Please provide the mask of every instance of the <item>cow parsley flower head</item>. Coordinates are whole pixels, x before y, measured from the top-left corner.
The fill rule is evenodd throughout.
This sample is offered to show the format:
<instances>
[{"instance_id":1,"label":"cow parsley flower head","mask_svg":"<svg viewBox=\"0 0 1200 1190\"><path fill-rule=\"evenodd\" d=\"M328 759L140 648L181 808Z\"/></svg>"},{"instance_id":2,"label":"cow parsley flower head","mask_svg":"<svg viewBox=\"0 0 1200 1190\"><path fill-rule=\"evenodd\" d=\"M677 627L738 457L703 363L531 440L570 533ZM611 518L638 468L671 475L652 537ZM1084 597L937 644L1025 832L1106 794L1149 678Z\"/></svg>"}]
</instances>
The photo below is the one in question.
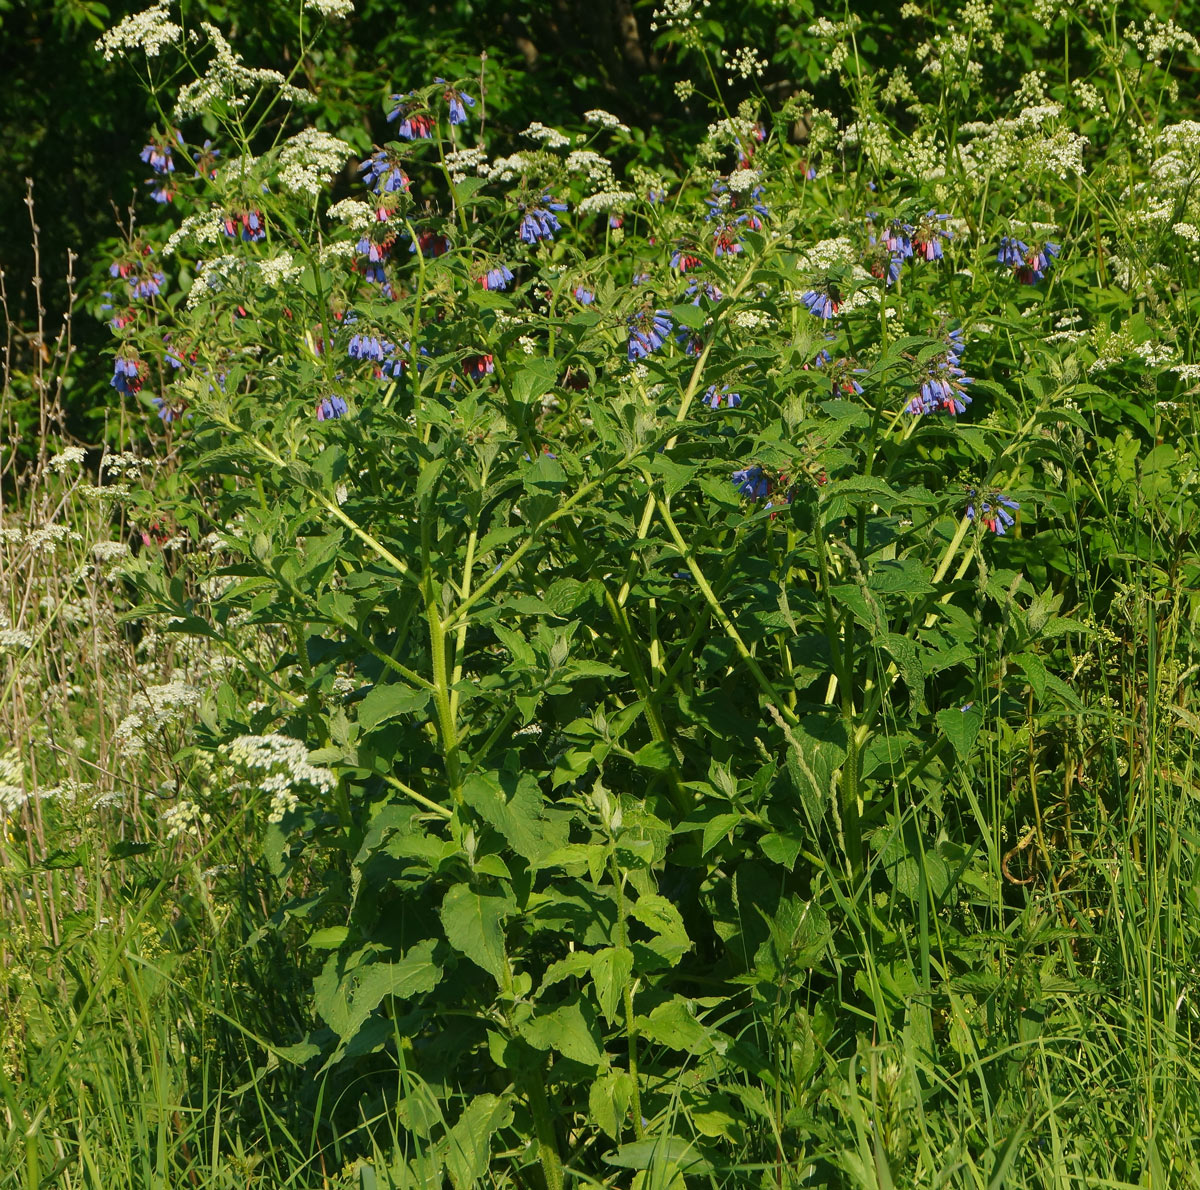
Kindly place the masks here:
<instances>
[{"instance_id":1,"label":"cow parsley flower head","mask_svg":"<svg viewBox=\"0 0 1200 1190\"><path fill-rule=\"evenodd\" d=\"M309 763L307 749L301 741L274 733L263 736L246 735L238 737L220 749L221 755L231 767L244 773L263 792L272 796L268 820L276 824L299 806L298 791L310 790L322 795L330 793L336 785L336 779L329 769Z\"/></svg>"},{"instance_id":2,"label":"cow parsley flower head","mask_svg":"<svg viewBox=\"0 0 1200 1190\"><path fill-rule=\"evenodd\" d=\"M183 34L182 27L170 19L170 0L161 0L144 11L127 16L95 42L95 48L103 54L105 60L110 62L116 57L126 57L131 51L142 51L148 59L158 57L163 48L181 41Z\"/></svg>"}]
</instances>

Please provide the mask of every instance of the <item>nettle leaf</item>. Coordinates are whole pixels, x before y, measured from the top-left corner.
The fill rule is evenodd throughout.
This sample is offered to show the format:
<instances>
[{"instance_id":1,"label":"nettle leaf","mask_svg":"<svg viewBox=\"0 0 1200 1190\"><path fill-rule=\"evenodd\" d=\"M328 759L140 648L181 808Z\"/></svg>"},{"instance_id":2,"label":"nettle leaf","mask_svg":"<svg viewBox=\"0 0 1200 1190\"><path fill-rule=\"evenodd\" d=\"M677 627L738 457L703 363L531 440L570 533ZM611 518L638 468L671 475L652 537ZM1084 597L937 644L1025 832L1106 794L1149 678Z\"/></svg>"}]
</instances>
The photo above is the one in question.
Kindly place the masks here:
<instances>
[{"instance_id":1,"label":"nettle leaf","mask_svg":"<svg viewBox=\"0 0 1200 1190\"><path fill-rule=\"evenodd\" d=\"M627 1071L610 1070L593 1082L589 1094L589 1109L591 1117L608 1136L619 1141L624 1123L628 1117L633 1091L633 1080Z\"/></svg>"},{"instance_id":2,"label":"nettle leaf","mask_svg":"<svg viewBox=\"0 0 1200 1190\"><path fill-rule=\"evenodd\" d=\"M557 367L553 361L543 358L532 358L513 376L512 385L514 396L525 405L538 400L557 385Z\"/></svg>"},{"instance_id":3,"label":"nettle leaf","mask_svg":"<svg viewBox=\"0 0 1200 1190\"><path fill-rule=\"evenodd\" d=\"M725 1040L711 1031L696 1018L688 1001L677 995L670 1000L655 1007L648 1017L638 1017L638 1029L642 1035L671 1049L685 1052L697 1056L725 1048Z\"/></svg>"},{"instance_id":4,"label":"nettle leaf","mask_svg":"<svg viewBox=\"0 0 1200 1190\"><path fill-rule=\"evenodd\" d=\"M655 935L646 945L657 955L672 963L677 962L692 946L681 915L676 907L664 897L655 893L639 897L630 910L633 917Z\"/></svg>"},{"instance_id":5,"label":"nettle leaf","mask_svg":"<svg viewBox=\"0 0 1200 1190\"><path fill-rule=\"evenodd\" d=\"M937 723L951 742L960 761L965 760L969 755L980 730L982 719L981 714L971 706L965 706L961 708L950 708L939 711L936 717Z\"/></svg>"},{"instance_id":6,"label":"nettle leaf","mask_svg":"<svg viewBox=\"0 0 1200 1190\"><path fill-rule=\"evenodd\" d=\"M442 967L433 960L434 941L430 939L415 944L396 962L366 959L358 966L339 976L339 957L332 954L314 984L315 1006L322 1017L338 1036L344 1046L355 1038L373 1012L387 996L407 1000L434 989L441 979Z\"/></svg>"},{"instance_id":7,"label":"nettle leaf","mask_svg":"<svg viewBox=\"0 0 1200 1190\"><path fill-rule=\"evenodd\" d=\"M543 1050L552 1049L569 1059L594 1068L608 1065L602 1050L594 1012L587 1003L577 998L548 1012L542 1012L521 1023L517 1028L521 1038L534 1047Z\"/></svg>"},{"instance_id":8,"label":"nettle leaf","mask_svg":"<svg viewBox=\"0 0 1200 1190\"><path fill-rule=\"evenodd\" d=\"M893 658L907 687L912 708L917 709L924 704L924 671L921 651L916 643L910 638L894 633L884 633L875 638L875 643L885 649Z\"/></svg>"},{"instance_id":9,"label":"nettle leaf","mask_svg":"<svg viewBox=\"0 0 1200 1190\"><path fill-rule=\"evenodd\" d=\"M1013 659L1025 675L1037 699L1041 700L1044 696L1048 676L1045 664L1039 656L1026 652L1016 655Z\"/></svg>"},{"instance_id":10,"label":"nettle leaf","mask_svg":"<svg viewBox=\"0 0 1200 1190\"><path fill-rule=\"evenodd\" d=\"M566 844L566 825L558 820L550 820L544 811L542 795L537 780L529 773L519 774L490 772L473 774L465 781L462 792L463 799L483 820L496 829L519 855L535 864Z\"/></svg>"},{"instance_id":11,"label":"nettle leaf","mask_svg":"<svg viewBox=\"0 0 1200 1190\"><path fill-rule=\"evenodd\" d=\"M503 922L512 908L510 900L498 894L480 894L465 884L457 884L448 891L441 906L440 917L447 940L454 948L496 979L497 983L503 988L507 975L507 959L504 939Z\"/></svg>"},{"instance_id":12,"label":"nettle leaf","mask_svg":"<svg viewBox=\"0 0 1200 1190\"><path fill-rule=\"evenodd\" d=\"M448 1131L444 1140L444 1149L446 1169L455 1190L468 1190L478 1184L487 1172L490 1164L492 1138L496 1132L509 1126L513 1118L513 1108L510 1098L484 1094L474 1098L457 1122Z\"/></svg>"},{"instance_id":13,"label":"nettle leaf","mask_svg":"<svg viewBox=\"0 0 1200 1190\"><path fill-rule=\"evenodd\" d=\"M591 970L601 1011L610 1024L616 1023L624 989L633 974L634 955L627 947L605 947L591 955Z\"/></svg>"},{"instance_id":14,"label":"nettle leaf","mask_svg":"<svg viewBox=\"0 0 1200 1190\"><path fill-rule=\"evenodd\" d=\"M374 686L359 705L358 720L364 731L371 731L380 724L403 714L421 712L430 700L429 691L415 689L396 683Z\"/></svg>"}]
</instances>

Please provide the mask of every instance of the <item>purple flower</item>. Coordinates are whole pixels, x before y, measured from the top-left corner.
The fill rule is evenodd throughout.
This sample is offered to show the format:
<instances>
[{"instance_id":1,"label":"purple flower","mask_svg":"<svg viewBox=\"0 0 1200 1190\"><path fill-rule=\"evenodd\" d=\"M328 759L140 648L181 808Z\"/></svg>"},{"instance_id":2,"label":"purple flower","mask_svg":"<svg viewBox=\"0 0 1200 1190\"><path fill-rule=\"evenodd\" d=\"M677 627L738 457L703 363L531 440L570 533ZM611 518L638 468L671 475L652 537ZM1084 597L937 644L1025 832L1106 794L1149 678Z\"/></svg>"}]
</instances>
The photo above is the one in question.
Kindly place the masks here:
<instances>
[{"instance_id":1,"label":"purple flower","mask_svg":"<svg viewBox=\"0 0 1200 1190\"><path fill-rule=\"evenodd\" d=\"M761 466L755 465L732 472L731 480L738 489L740 494L756 501L764 499L769 495L771 484Z\"/></svg>"},{"instance_id":2,"label":"purple flower","mask_svg":"<svg viewBox=\"0 0 1200 1190\"><path fill-rule=\"evenodd\" d=\"M941 240L950 238L950 234L940 228L937 224L950 218L949 214L939 214L932 209L918 221L912 233L912 247L915 252L929 262L944 258Z\"/></svg>"},{"instance_id":3,"label":"purple flower","mask_svg":"<svg viewBox=\"0 0 1200 1190\"><path fill-rule=\"evenodd\" d=\"M1046 241L1041 248L1027 249L1024 260L1013 268L1015 275L1021 283L1031 285L1041 280L1050 266L1050 261L1059 255L1060 247L1057 243Z\"/></svg>"},{"instance_id":4,"label":"purple flower","mask_svg":"<svg viewBox=\"0 0 1200 1190\"><path fill-rule=\"evenodd\" d=\"M724 294L716 285L708 281L701 282L697 277L691 277L686 290L685 296L690 298L693 305L699 306L703 297L714 303L723 300Z\"/></svg>"},{"instance_id":5,"label":"purple flower","mask_svg":"<svg viewBox=\"0 0 1200 1190\"><path fill-rule=\"evenodd\" d=\"M222 226L225 234L231 238L236 238L239 233L237 225L241 224L240 237L244 242L257 242L265 239L265 225L261 211L254 209L235 211L226 216Z\"/></svg>"},{"instance_id":6,"label":"purple flower","mask_svg":"<svg viewBox=\"0 0 1200 1190\"><path fill-rule=\"evenodd\" d=\"M658 310L651 313L647 308L640 312L631 316L628 321L629 335L627 353L629 362L644 358L660 348L674 325L667 310Z\"/></svg>"},{"instance_id":7,"label":"purple flower","mask_svg":"<svg viewBox=\"0 0 1200 1190\"><path fill-rule=\"evenodd\" d=\"M427 113L411 111L413 105L404 101L411 98L412 92L403 94L394 94L390 97L394 107L387 117L388 122L399 120L397 131L398 135L406 140L432 139L433 120Z\"/></svg>"},{"instance_id":8,"label":"purple flower","mask_svg":"<svg viewBox=\"0 0 1200 1190\"><path fill-rule=\"evenodd\" d=\"M1018 239L1005 236L1001 236L997 260L1000 265L1016 269L1023 265L1029 252L1028 246Z\"/></svg>"},{"instance_id":9,"label":"purple flower","mask_svg":"<svg viewBox=\"0 0 1200 1190\"><path fill-rule=\"evenodd\" d=\"M210 180L215 180L216 174L216 162L220 155L219 150L213 148L211 139L206 138L201 149L197 154L194 160L195 171L194 177L199 178L206 175Z\"/></svg>"},{"instance_id":10,"label":"purple flower","mask_svg":"<svg viewBox=\"0 0 1200 1190\"><path fill-rule=\"evenodd\" d=\"M450 239L446 235L429 230L420 231L415 242L410 241L409 252L414 254L419 250L421 255L427 257L438 257L449 251L452 245Z\"/></svg>"},{"instance_id":11,"label":"purple flower","mask_svg":"<svg viewBox=\"0 0 1200 1190\"><path fill-rule=\"evenodd\" d=\"M954 415L962 414L973 399L965 392L965 386L973 383L972 378L966 376L960 364L960 356L963 349L961 327L947 333L945 352L927 362L919 379L918 395L912 398L906 406L906 411L915 416L941 411Z\"/></svg>"},{"instance_id":12,"label":"purple flower","mask_svg":"<svg viewBox=\"0 0 1200 1190\"><path fill-rule=\"evenodd\" d=\"M714 384L707 389L701 402L714 411L724 406L728 408L736 408L743 402L739 393L731 390L728 385L719 386Z\"/></svg>"},{"instance_id":13,"label":"purple flower","mask_svg":"<svg viewBox=\"0 0 1200 1190\"><path fill-rule=\"evenodd\" d=\"M166 204L173 201L176 191L173 180L167 178L147 179L146 184L151 187L150 197L157 203Z\"/></svg>"},{"instance_id":14,"label":"purple flower","mask_svg":"<svg viewBox=\"0 0 1200 1190\"><path fill-rule=\"evenodd\" d=\"M813 315L824 320L830 319L837 314L841 303L840 290L832 283L826 283L806 291L801 296L801 301Z\"/></svg>"},{"instance_id":15,"label":"purple flower","mask_svg":"<svg viewBox=\"0 0 1200 1190\"><path fill-rule=\"evenodd\" d=\"M151 271L129 281L131 298L135 300L141 300L160 294L162 285L166 282L163 272Z\"/></svg>"},{"instance_id":16,"label":"purple flower","mask_svg":"<svg viewBox=\"0 0 1200 1190\"><path fill-rule=\"evenodd\" d=\"M385 150L379 149L359 165L359 171L363 176L363 181L377 194L393 193L408 190L410 182L395 155Z\"/></svg>"},{"instance_id":17,"label":"purple flower","mask_svg":"<svg viewBox=\"0 0 1200 1190\"><path fill-rule=\"evenodd\" d=\"M743 251L743 245L737 234L737 226L746 221L746 215L739 215L716 228L713 233L713 252L716 257L732 256L739 254Z\"/></svg>"},{"instance_id":18,"label":"purple flower","mask_svg":"<svg viewBox=\"0 0 1200 1190\"><path fill-rule=\"evenodd\" d=\"M573 297L581 304L585 306L593 304L595 300L595 292L582 286L576 286L572 291Z\"/></svg>"},{"instance_id":19,"label":"purple flower","mask_svg":"<svg viewBox=\"0 0 1200 1190\"><path fill-rule=\"evenodd\" d=\"M885 243L877 241L875 235L870 235L868 248L864 262L872 276L885 280L887 286L895 283L901 275L903 258L888 247Z\"/></svg>"},{"instance_id":20,"label":"purple flower","mask_svg":"<svg viewBox=\"0 0 1200 1190\"><path fill-rule=\"evenodd\" d=\"M464 372L467 377L476 381L481 380L487 375L495 371L494 357L491 353L468 358L464 363Z\"/></svg>"},{"instance_id":21,"label":"purple flower","mask_svg":"<svg viewBox=\"0 0 1200 1190\"><path fill-rule=\"evenodd\" d=\"M475 99L451 86L446 86L444 96L449 108L449 122L453 125L460 125L467 122L467 115L464 105L474 108L475 104ZM438 84L445 84L446 80L436 76L434 82Z\"/></svg>"},{"instance_id":22,"label":"purple flower","mask_svg":"<svg viewBox=\"0 0 1200 1190\"><path fill-rule=\"evenodd\" d=\"M519 230L520 239L526 243L532 245L543 239L553 240L553 232L560 230L561 226L554 212L567 210L567 204L554 201L548 193L542 199L542 206L527 207L522 204L521 208L523 212Z\"/></svg>"},{"instance_id":23,"label":"purple flower","mask_svg":"<svg viewBox=\"0 0 1200 1190\"><path fill-rule=\"evenodd\" d=\"M166 426L181 419L188 414L187 402L182 400L171 402L160 396L155 396L152 400L158 416Z\"/></svg>"},{"instance_id":24,"label":"purple flower","mask_svg":"<svg viewBox=\"0 0 1200 1190\"><path fill-rule=\"evenodd\" d=\"M144 378L144 366L136 354L121 354L114 359L114 373L109 385L124 395L134 395L141 389Z\"/></svg>"},{"instance_id":25,"label":"purple flower","mask_svg":"<svg viewBox=\"0 0 1200 1190\"><path fill-rule=\"evenodd\" d=\"M1009 499L997 490L991 491L979 502L978 512L975 505L978 498L974 489L969 489L967 494L970 501L966 512L967 518L973 522L978 519L985 529L1001 536L1016 522L1011 512L1019 510L1020 504Z\"/></svg>"},{"instance_id":26,"label":"purple flower","mask_svg":"<svg viewBox=\"0 0 1200 1190\"><path fill-rule=\"evenodd\" d=\"M174 167L171 144L165 140L154 139L141 150L140 159L151 166L156 173L166 173L174 171Z\"/></svg>"},{"instance_id":27,"label":"purple flower","mask_svg":"<svg viewBox=\"0 0 1200 1190\"><path fill-rule=\"evenodd\" d=\"M832 389L834 396L845 395L861 395L863 391L862 387L855 377L864 374L867 369L855 367L851 360L842 358L835 361L830 368Z\"/></svg>"},{"instance_id":28,"label":"purple flower","mask_svg":"<svg viewBox=\"0 0 1200 1190\"><path fill-rule=\"evenodd\" d=\"M509 284L514 280L514 275L505 264L498 264L478 278L479 284L489 291L502 291L507 289Z\"/></svg>"},{"instance_id":29,"label":"purple flower","mask_svg":"<svg viewBox=\"0 0 1200 1190\"><path fill-rule=\"evenodd\" d=\"M684 248L679 248L674 251L670 259L670 267L676 269L683 273L702 268L702 262L700 258Z\"/></svg>"},{"instance_id":30,"label":"purple flower","mask_svg":"<svg viewBox=\"0 0 1200 1190\"><path fill-rule=\"evenodd\" d=\"M330 394L323 397L318 403L316 409L316 416L319 421L338 419L346 414L348 409L347 403L340 395Z\"/></svg>"},{"instance_id":31,"label":"purple flower","mask_svg":"<svg viewBox=\"0 0 1200 1190\"><path fill-rule=\"evenodd\" d=\"M381 361L395 350L395 345L389 341L376 335L359 333L355 333L350 340L347 350L352 359Z\"/></svg>"},{"instance_id":32,"label":"purple flower","mask_svg":"<svg viewBox=\"0 0 1200 1190\"><path fill-rule=\"evenodd\" d=\"M883 242L888 249L902 260L909 258L913 255L912 235L915 229L911 225L899 220L892 220L885 229L883 235Z\"/></svg>"}]
</instances>

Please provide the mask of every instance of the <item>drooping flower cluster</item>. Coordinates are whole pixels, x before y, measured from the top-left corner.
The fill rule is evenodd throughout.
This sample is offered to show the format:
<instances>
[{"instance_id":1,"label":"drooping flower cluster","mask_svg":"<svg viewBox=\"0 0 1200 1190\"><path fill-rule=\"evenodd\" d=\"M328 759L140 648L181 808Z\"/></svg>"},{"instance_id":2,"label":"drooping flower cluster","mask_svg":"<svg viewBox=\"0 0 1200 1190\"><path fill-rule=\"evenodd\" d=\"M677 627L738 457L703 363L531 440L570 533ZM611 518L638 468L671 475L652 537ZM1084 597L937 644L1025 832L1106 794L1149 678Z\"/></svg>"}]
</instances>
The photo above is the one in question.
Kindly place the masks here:
<instances>
[{"instance_id":1,"label":"drooping flower cluster","mask_svg":"<svg viewBox=\"0 0 1200 1190\"><path fill-rule=\"evenodd\" d=\"M543 195L540 205L532 206L521 205L522 215L519 228L519 236L522 242L533 245L544 239L553 241L553 233L561 229L561 225L554 212L567 210L567 204L555 201L548 193Z\"/></svg>"},{"instance_id":2,"label":"drooping flower cluster","mask_svg":"<svg viewBox=\"0 0 1200 1190\"><path fill-rule=\"evenodd\" d=\"M719 385L713 384L707 390L701 402L714 411L723 407L734 409L742 404L742 400L740 393L731 390L728 385Z\"/></svg>"},{"instance_id":3,"label":"drooping flower cluster","mask_svg":"<svg viewBox=\"0 0 1200 1190\"><path fill-rule=\"evenodd\" d=\"M243 209L237 211L233 211L226 215L223 224L224 233L230 238L240 237L244 242L258 242L264 240L266 236L264 217L259 209Z\"/></svg>"},{"instance_id":4,"label":"drooping flower cluster","mask_svg":"<svg viewBox=\"0 0 1200 1190\"><path fill-rule=\"evenodd\" d=\"M410 182L395 154L380 148L360 164L359 173L363 175L363 181L376 194L389 194L409 190Z\"/></svg>"},{"instance_id":5,"label":"drooping flower cluster","mask_svg":"<svg viewBox=\"0 0 1200 1190\"><path fill-rule=\"evenodd\" d=\"M647 356L661 348L674 326L669 312L662 309L651 311L648 307L629 317L628 324L629 334L627 352L629 362L633 362Z\"/></svg>"},{"instance_id":6,"label":"drooping flower cluster","mask_svg":"<svg viewBox=\"0 0 1200 1190\"><path fill-rule=\"evenodd\" d=\"M475 99L452 86L446 85L443 94L449 108L449 124L454 125L460 125L467 122L466 107L475 107ZM446 79L435 76L435 84L446 84Z\"/></svg>"},{"instance_id":7,"label":"drooping flower cluster","mask_svg":"<svg viewBox=\"0 0 1200 1190\"><path fill-rule=\"evenodd\" d=\"M829 320L837 314L842 301L840 289L833 281L827 281L804 292L801 296L801 303L815 316L824 320Z\"/></svg>"},{"instance_id":8,"label":"drooping flower cluster","mask_svg":"<svg viewBox=\"0 0 1200 1190\"><path fill-rule=\"evenodd\" d=\"M954 415L963 413L972 400L964 387L974 382L965 373L960 363L963 346L961 327L947 333L945 351L926 363L919 379L919 392L907 404L906 411L915 416L941 411Z\"/></svg>"},{"instance_id":9,"label":"drooping flower cluster","mask_svg":"<svg viewBox=\"0 0 1200 1190\"><path fill-rule=\"evenodd\" d=\"M121 353L114 359L114 373L109 385L124 395L134 395L141 389L146 373L146 366L135 353Z\"/></svg>"},{"instance_id":10,"label":"drooping flower cluster","mask_svg":"<svg viewBox=\"0 0 1200 1190\"><path fill-rule=\"evenodd\" d=\"M390 99L394 106L387 116L388 123L399 121L397 125L397 135L407 140L431 139L433 134L434 120L428 112L421 110L412 102L413 92L392 94Z\"/></svg>"},{"instance_id":11,"label":"drooping flower cluster","mask_svg":"<svg viewBox=\"0 0 1200 1190\"><path fill-rule=\"evenodd\" d=\"M146 180L146 184L151 187L151 197L156 203L164 204L173 201L176 194L174 180L169 176L175 172L173 157L173 148L170 138L155 136L141 150L140 159L151 167L156 177ZM176 131L173 138L180 146L183 142L180 133Z\"/></svg>"},{"instance_id":12,"label":"drooping flower cluster","mask_svg":"<svg viewBox=\"0 0 1200 1190\"><path fill-rule=\"evenodd\" d=\"M514 280L514 275L508 267L501 263L489 269L482 275L478 279L480 285L490 291L502 291L507 289L509 284Z\"/></svg>"},{"instance_id":13,"label":"drooping flower cluster","mask_svg":"<svg viewBox=\"0 0 1200 1190\"><path fill-rule=\"evenodd\" d=\"M1036 247L1032 248L1019 239L1007 236L1002 236L1000 242L996 260L1002 266L1011 268L1016 279L1024 284L1032 285L1042 280L1050 265L1051 260L1059 255L1060 245L1050 241L1044 241L1040 248Z\"/></svg>"},{"instance_id":14,"label":"drooping flower cluster","mask_svg":"<svg viewBox=\"0 0 1200 1190\"><path fill-rule=\"evenodd\" d=\"M1019 503L1010 499L997 490L993 489L980 498L975 489L968 489L967 495L969 502L966 513L968 520L981 524L984 529L998 535L1003 535L1016 522L1012 514L1020 508Z\"/></svg>"}]
</instances>

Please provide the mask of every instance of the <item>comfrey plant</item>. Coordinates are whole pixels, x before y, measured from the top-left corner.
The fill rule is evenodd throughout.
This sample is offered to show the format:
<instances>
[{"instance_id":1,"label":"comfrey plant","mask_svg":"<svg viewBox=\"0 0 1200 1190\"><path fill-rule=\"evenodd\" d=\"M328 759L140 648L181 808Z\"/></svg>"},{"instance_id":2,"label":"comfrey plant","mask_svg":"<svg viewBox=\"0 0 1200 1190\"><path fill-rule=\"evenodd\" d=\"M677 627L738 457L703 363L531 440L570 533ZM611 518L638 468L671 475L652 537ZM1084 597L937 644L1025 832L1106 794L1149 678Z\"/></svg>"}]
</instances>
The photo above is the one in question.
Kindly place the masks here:
<instances>
[{"instance_id":1,"label":"comfrey plant","mask_svg":"<svg viewBox=\"0 0 1200 1190\"><path fill-rule=\"evenodd\" d=\"M599 1150L660 1133L679 1107L672 1093L700 1051L723 1096L758 1062L744 1043L751 1018L832 995L826 956L857 962L841 940L853 904L929 906L923 856L963 826L921 810L900 823L899 803L930 805L973 764L981 732L999 732L1012 704L985 677L995 644L1037 659L1041 619L1018 612L1034 595L1006 559L1037 525L1039 475L1027 460L1066 410L1051 386L1020 395L993 371L984 307L964 306L962 280L994 255L906 175L847 175L852 221L829 209L786 144L750 111L715 126L704 164L673 185L617 177L624 124L597 117L580 130L531 126L518 152L491 158L474 119L482 80L417 79L384 100L374 124L384 142L359 146L355 193L333 203L329 187L352 147L317 139L289 80L243 64L218 30L205 27L211 61L173 109L178 124L152 140L151 160L198 158L201 123L215 138L214 167L172 174L181 227L154 251L157 290L127 294L132 316L116 326L115 395L150 418L156 388L192 483L162 494L163 510L195 534L222 523L230 579L203 630L218 638L235 620L274 624L292 640L268 706L219 709L212 737L227 759L271 794L275 851L294 867L324 859L347 877L285 912L330 951L313 984L324 1029L309 1050L331 1065L401 1041L408 1070L469 1097L460 1119L448 1106L432 1149L450 1162L459 1136L518 1165L536 1159L549 1190L561 1190L567 1159L604 1177ZM1000 263L1050 283L1051 243L1035 253L1006 234ZM146 603L199 629L169 576L147 569ZM777 1162L779 1129L751 1112L741 1159ZM192 42L163 19L157 51L196 67ZM955 838L957 871L983 871L968 839ZM911 913L890 918L898 956L911 937ZM899 1031L925 991L886 1010ZM695 1152L708 1161L722 1134L700 1128ZM975 908L937 902L965 930ZM707 1013L719 988L730 992L721 1020ZM531 1150L501 1140L508 1128L535 1139ZM1000 432L994 418L1017 410L1017 430ZM282 184L299 164L307 183Z\"/></svg>"}]
</instances>

